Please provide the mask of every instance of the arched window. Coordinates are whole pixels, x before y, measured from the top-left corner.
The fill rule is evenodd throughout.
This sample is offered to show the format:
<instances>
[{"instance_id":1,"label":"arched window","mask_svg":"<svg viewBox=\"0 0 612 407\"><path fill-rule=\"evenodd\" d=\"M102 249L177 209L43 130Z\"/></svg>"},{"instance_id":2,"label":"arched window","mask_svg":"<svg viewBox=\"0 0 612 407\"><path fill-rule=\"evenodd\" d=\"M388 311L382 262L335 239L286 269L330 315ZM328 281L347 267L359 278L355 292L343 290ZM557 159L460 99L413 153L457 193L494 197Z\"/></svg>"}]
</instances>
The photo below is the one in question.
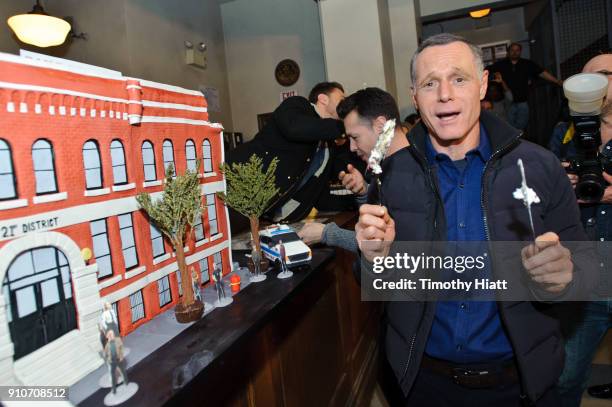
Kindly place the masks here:
<instances>
[{"instance_id":1,"label":"arched window","mask_svg":"<svg viewBox=\"0 0 612 407\"><path fill-rule=\"evenodd\" d=\"M127 173L125 159L125 154L122 142L119 140L113 140L110 145L112 167L113 171L113 179L114 185L119 185L127 183Z\"/></svg>"},{"instance_id":2,"label":"arched window","mask_svg":"<svg viewBox=\"0 0 612 407\"><path fill-rule=\"evenodd\" d=\"M144 181L153 181L157 179L156 173L155 156L153 147L152 143L148 141L144 141L142 145L142 156L144 172Z\"/></svg>"},{"instance_id":3,"label":"arched window","mask_svg":"<svg viewBox=\"0 0 612 407\"><path fill-rule=\"evenodd\" d=\"M90 140L84 143L82 152L83 154L83 160L85 173L86 187L89 190L102 188L102 169L99 148L97 142Z\"/></svg>"},{"instance_id":4,"label":"arched window","mask_svg":"<svg viewBox=\"0 0 612 407\"><path fill-rule=\"evenodd\" d=\"M162 147L162 156L164 164L164 171L167 171L168 167L172 165L174 171L174 175L176 175L177 171L174 161L173 143L169 140L164 140Z\"/></svg>"},{"instance_id":5,"label":"arched window","mask_svg":"<svg viewBox=\"0 0 612 407\"><path fill-rule=\"evenodd\" d=\"M54 164L54 156L52 144L48 141L43 139L39 139L32 145L32 157L36 183L36 193L41 194L54 193L58 191Z\"/></svg>"},{"instance_id":6,"label":"arched window","mask_svg":"<svg viewBox=\"0 0 612 407\"><path fill-rule=\"evenodd\" d=\"M210 141L206 138L203 142L203 160L204 172L206 173L211 172L213 171L212 160L212 153Z\"/></svg>"},{"instance_id":7,"label":"arched window","mask_svg":"<svg viewBox=\"0 0 612 407\"><path fill-rule=\"evenodd\" d=\"M193 140L187 140L185 145L186 163L187 169L194 172L197 171L196 164L197 166L197 160L195 144L194 144Z\"/></svg>"},{"instance_id":8,"label":"arched window","mask_svg":"<svg viewBox=\"0 0 612 407\"><path fill-rule=\"evenodd\" d=\"M16 198L16 186L15 177L10 147L6 141L0 138L0 200Z\"/></svg>"}]
</instances>

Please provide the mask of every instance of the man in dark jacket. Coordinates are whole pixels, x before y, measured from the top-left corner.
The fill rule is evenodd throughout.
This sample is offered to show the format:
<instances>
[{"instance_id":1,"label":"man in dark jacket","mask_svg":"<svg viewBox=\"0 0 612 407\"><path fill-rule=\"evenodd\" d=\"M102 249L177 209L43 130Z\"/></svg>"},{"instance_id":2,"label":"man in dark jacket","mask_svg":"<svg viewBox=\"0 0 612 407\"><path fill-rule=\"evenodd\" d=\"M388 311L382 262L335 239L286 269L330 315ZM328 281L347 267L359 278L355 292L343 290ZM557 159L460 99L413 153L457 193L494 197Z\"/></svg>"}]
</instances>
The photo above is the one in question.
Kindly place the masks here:
<instances>
[{"instance_id":1,"label":"man in dark jacket","mask_svg":"<svg viewBox=\"0 0 612 407\"><path fill-rule=\"evenodd\" d=\"M280 190L279 194L272 203L265 216L275 221L287 220L292 221L305 217L314 206L320 209L341 209L345 203L353 200L340 198L329 193L329 181L338 174L332 174L332 162L342 159L348 160L348 149L345 148L344 157L338 158L338 152L342 150L333 141L343 136L344 128L336 113L336 107L344 97L344 88L338 82L324 82L316 85L311 91L308 99L299 96L291 97L283 101L274 112L271 119L253 140L238 147L230 153L227 161L231 163L248 161L251 155L255 154L263 159L265 169L275 156L279 159L276 174L276 183ZM346 163L340 167L346 168Z\"/></svg>"},{"instance_id":2,"label":"man in dark jacket","mask_svg":"<svg viewBox=\"0 0 612 407\"><path fill-rule=\"evenodd\" d=\"M551 83L561 86L563 83L547 71L532 61L527 59L521 58L522 46L518 43L513 43L508 46L508 56L487 68L491 72L491 76L495 73L501 75L501 79L505 82L512 92L512 102L509 107L508 112L508 120L511 125L521 130L525 130L528 124L529 118L529 109L528 105L529 87L530 81L539 77Z\"/></svg>"},{"instance_id":3,"label":"man in dark jacket","mask_svg":"<svg viewBox=\"0 0 612 407\"><path fill-rule=\"evenodd\" d=\"M383 160L382 185L383 205L362 205L355 231L365 267L377 257L389 255L392 242L413 241L526 241L512 273L522 273L531 286L534 299L556 300L568 298L591 284L576 260L582 253L570 253L561 242L586 240L572 189L558 160L545 149L521 140L519 132L491 114L480 111L480 100L485 96L488 76L478 47L453 34L441 34L429 38L420 45L412 60L413 98L423 121L407 135L410 146ZM556 320L541 311L546 304L524 300L511 302L481 301L395 301L386 303L387 326L385 348L390 364L410 406L558 406L555 384L563 365L563 346ZM532 205L534 231L537 238L533 243L528 214L522 202L512 198L513 191L522 184L517 158L522 158L527 174L527 183L540 198L540 203Z\"/></svg>"}]
</instances>

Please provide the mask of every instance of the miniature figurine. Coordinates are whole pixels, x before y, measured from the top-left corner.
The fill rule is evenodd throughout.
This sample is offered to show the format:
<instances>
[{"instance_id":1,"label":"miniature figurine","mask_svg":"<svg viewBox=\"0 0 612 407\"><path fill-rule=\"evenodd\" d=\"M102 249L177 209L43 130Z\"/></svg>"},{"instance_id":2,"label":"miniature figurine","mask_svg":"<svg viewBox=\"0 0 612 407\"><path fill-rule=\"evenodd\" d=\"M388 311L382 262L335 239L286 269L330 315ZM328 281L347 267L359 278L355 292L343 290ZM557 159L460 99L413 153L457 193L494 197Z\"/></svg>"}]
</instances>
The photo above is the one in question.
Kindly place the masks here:
<instances>
[{"instance_id":1,"label":"miniature figurine","mask_svg":"<svg viewBox=\"0 0 612 407\"><path fill-rule=\"evenodd\" d=\"M289 278L294 274L287 268L286 259L286 250L282 240L279 240L278 249L280 256L280 262L281 272L276 276L280 279L284 279Z\"/></svg>"},{"instance_id":2,"label":"miniature figurine","mask_svg":"<svg viewBox=\"0 0 612 407\"><path fill-rule=\"evenodd\" d=\"M260 250L258 250L253 239L251 241L252 250L251 248L251 258L253 263L254 269L254 273L249 280L252 282L260 282L266 280L266 275L261 272L261 262L262 258Z\"/></svg>"},{"instance_id":3,"label":"miniature figurine","mask_svg":"<svg viewBox=\"0 0 612 407\"><path fill-rule=\"evenodd\" d=\"M105 359L108 365L111 376L111 392L105 397L104 401L105 405L110 406L116 405L124 402L131 397L138 391L138 384L129 382L126 370L125 356L123 353L123 345L120 337L114 335L114 331L110 329L107 334L107 341L104 350ZM123 384L118 387L117 378L117 374L121 374Z\"/></svg>"},{"instance_id":4,"label":"miniature figurine","mask_svg":"<svg viewBox=\"0 0 612 407\"><path fill-rule=\"evenodd\" d=\"M201 293L200 289L199 280L196 272L194 268L192 266L190 269L191 273L192 283L192 287L194 292L194 296L197 302L198 301L203 302Z\"/></svg>"},{"instance_id":5,"label":"miniature figurine","mask_svg":"<svg viewBox=\"0 0 612 407\"><path fill-rule=\"evenodd\" d=\"M104 353L108 340L108 333L112 332L115 338L120 338L117 316L112 306L109 302L105 302L103 311L100 316L98 324L100 334L100 338L102 346L102 357L106 360ZM99 386L103 388L107 388L111 387L111 381L117 378L110 378L110 374L103 374L98 381ZM122 346L122 352L124 359L129 353L130 349L126 347Z\"/></svg>"},{"instance_id":6,"label":"miniature figurine","mask_svg":"<svg viewBox=\"0 0 612 407\"><path fill-rule=\"evenodd\" d=\"M226 297L225 292L224 285L222 279L222 271L220 267L215 266L213 273L213 280L215 283L215 288L217 292L217 296L218 298L214 305L217 307L223 307L228 305L232 303L233 301L232 297Z\"/></svg>"},{"instance_id":7,"label":"miniature figurine","mask_svg":"<svg viewBox=\"0 0 612 407\"><path fill-rule=\"evenodd\" d=\"M112 393L116 393L117 383L117 373L120 373L123 379L123 383L126 385L129 383L125 367L125 361L123 353L123 345L119 336L115 336L113 329L107 332L107 341L104 350L105 357L110 369L112 381Z\"/></svg>"},{"instance_id":8,"label":"miniature figurine","mask_svg":"<svg viewBox=\"0 0 612 407\"><path fill-rule=\"evenodd\" d=\"M105 302L103 306L103 311L100 315L98 324L100 335L100 339L103 350L106 345L107 339L107 334L109 330L113 330L115 336L119 336L119 331L117 317L113 309L111 304L109 302Z\"/></svg>"}]
</instances>

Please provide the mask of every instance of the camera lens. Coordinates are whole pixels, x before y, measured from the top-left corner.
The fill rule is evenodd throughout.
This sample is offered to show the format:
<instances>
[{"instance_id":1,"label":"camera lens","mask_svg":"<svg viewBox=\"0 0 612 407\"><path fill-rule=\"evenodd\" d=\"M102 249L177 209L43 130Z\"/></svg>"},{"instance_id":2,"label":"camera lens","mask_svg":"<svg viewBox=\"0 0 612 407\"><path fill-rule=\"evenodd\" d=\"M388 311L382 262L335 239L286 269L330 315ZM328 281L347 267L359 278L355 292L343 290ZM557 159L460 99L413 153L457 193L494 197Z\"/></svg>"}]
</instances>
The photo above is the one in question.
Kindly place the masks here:
<instances>
[{"instance_id":1,"label":"camera lens","mask_svg":"<svg viewBox=\"0 0 612 407\"><path fill-rule=\"evenodd\" d=\"M575 191L577 198L586 202L599 202L603 196L606 183L601 175L594 173L586 173L581 175L578 183L576 184Z\"/></svg>"}]
</instances>

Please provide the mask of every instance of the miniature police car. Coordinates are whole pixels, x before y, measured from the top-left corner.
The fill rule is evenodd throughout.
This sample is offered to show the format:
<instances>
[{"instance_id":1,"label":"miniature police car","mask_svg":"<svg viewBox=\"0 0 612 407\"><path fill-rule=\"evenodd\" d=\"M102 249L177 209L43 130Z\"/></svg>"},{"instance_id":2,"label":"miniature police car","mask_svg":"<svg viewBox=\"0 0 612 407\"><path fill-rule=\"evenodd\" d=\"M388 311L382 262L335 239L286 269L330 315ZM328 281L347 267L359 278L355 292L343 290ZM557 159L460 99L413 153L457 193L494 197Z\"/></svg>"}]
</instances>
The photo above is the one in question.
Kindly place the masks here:
<instances>
[{"instance_id":1,"label":"miniature police car","mask_svg":"<svg viewBox=\"0 0 612 407\"><path fill-rule=\"evenodd\" d=\"M292 228L286 225L280 225L276 224L268 227L260 232L260 238L261 248L265 257L266 257L276 265L280 266L280 249L279 245L281 241L285 249L285 263L288 268L304 265L310 262L312 258L312 253L309 247L303 242Z\"/></svg>"}]
</instances>

